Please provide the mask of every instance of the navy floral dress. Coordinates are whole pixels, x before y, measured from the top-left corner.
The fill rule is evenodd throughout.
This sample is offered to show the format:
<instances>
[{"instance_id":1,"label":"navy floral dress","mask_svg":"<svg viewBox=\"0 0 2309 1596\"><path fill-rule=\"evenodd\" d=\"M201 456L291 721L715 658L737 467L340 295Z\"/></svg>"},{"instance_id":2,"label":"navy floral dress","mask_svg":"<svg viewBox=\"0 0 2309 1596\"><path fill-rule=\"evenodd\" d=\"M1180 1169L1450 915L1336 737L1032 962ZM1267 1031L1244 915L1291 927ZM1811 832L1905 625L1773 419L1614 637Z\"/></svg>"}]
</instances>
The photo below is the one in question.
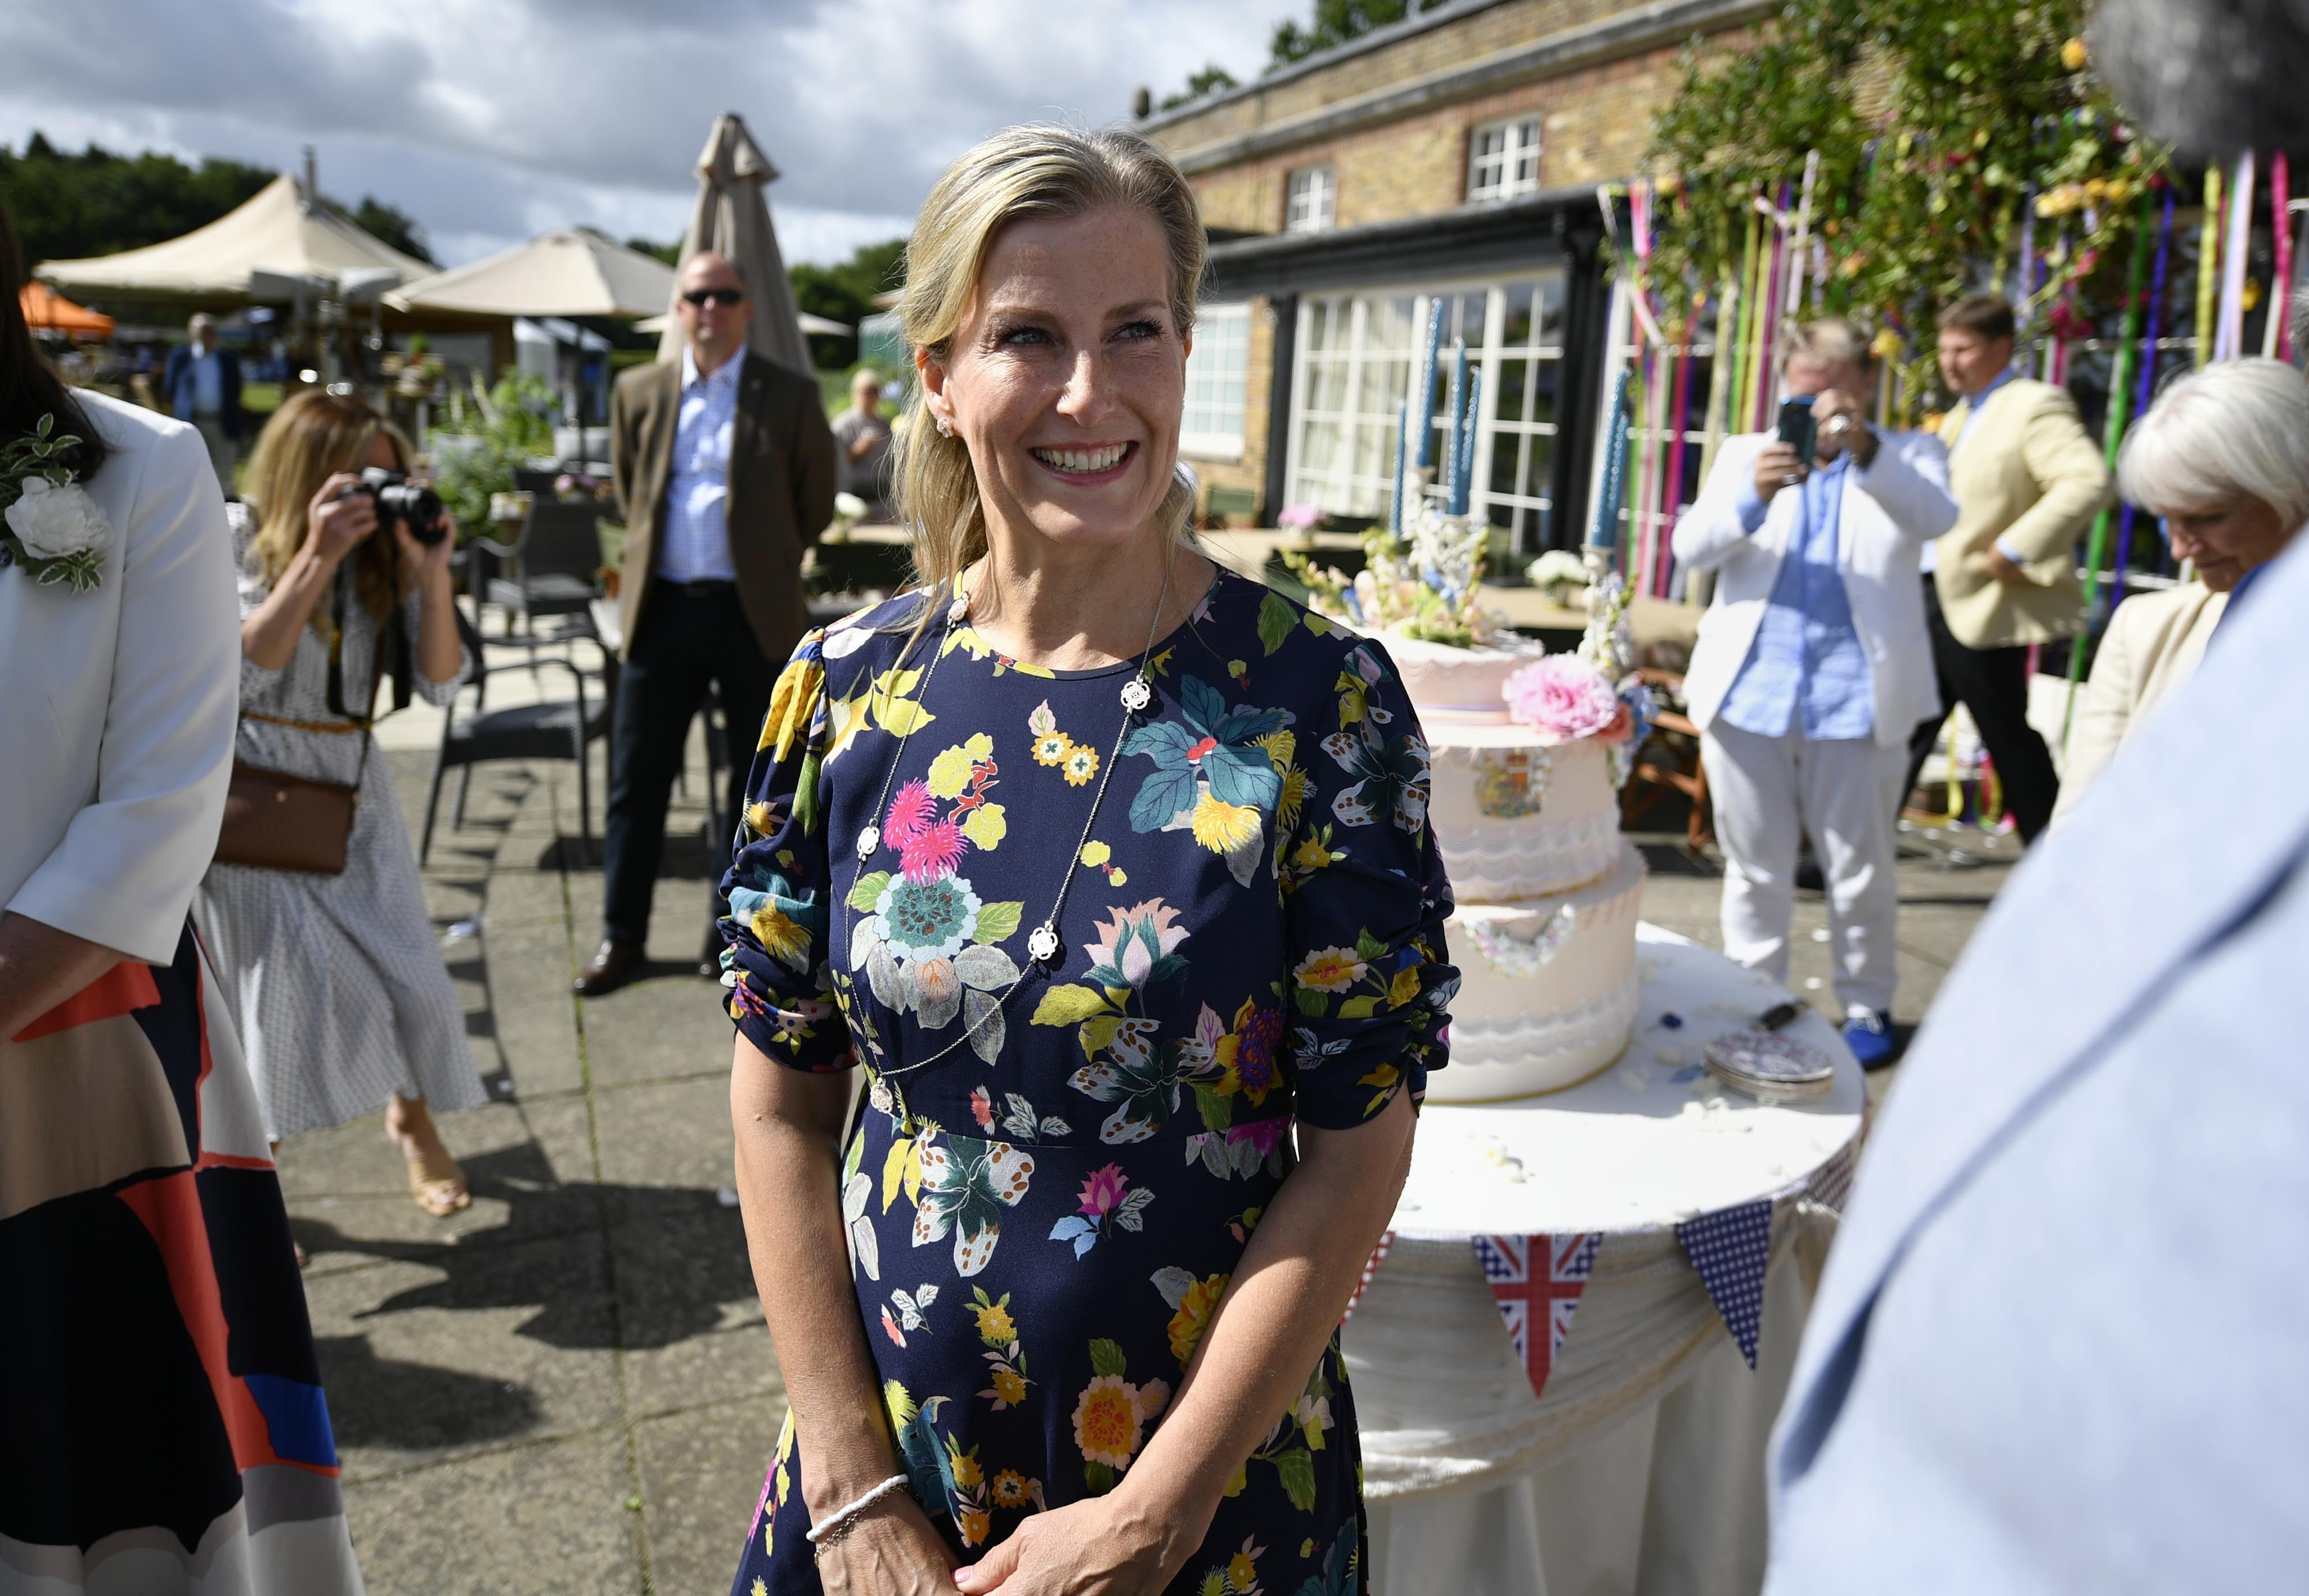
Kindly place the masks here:
<instances>
[{"instance_id":1,"label":"navy floral dress","mask_svg":"<svg viewBox=\"0 0 2309 1596\"><path fill-rule=\"evenodd\" d=\"M1135 664L1058 673L1006 659L962 623L913 634L920 598L900 598L805 639L780 679L751 776L724 921L729 1012L767 1057L804 1071L869 1070L869 1091L846 1149L841 1197L858 1298L912 1491L961 1557L975 1558L1031 1514L1111 1489L1157 1426L1253 1229L1293 1167L1291 1126L1357 1126L1444 1063L1447 1005L1457 983L1442 939L1452 901L1428 824L1426 745L1384 651L1255 583L1222 573L1190 617L1151 657L1154 691L1107 772ZM1258 1445L1173 1591L1204 1596L1336 1596L1362 1589L1359 1451L1336 1336L1292 1409ZM818 1592L790 1419L748 1535L733 1593ZM1048 913L1103 781L1109 782L1066 899L1055 968L1032 966L1028 939Z\"/></svg>"}]
</instances>

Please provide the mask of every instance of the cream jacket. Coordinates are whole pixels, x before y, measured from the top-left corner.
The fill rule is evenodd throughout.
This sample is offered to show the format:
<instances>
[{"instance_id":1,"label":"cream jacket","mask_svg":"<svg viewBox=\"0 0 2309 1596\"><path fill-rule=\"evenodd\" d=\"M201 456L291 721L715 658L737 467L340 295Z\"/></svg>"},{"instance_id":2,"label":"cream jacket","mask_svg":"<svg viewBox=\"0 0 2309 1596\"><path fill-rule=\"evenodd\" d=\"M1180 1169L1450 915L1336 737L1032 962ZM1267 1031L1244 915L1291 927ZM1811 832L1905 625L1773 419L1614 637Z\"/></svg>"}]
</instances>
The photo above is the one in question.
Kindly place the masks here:
<instances>
[{"instance_id":1,"label":"cream jacket","mask_svg":"<svg viewBox=\"0 0 2309 1596\"><path fill-rule=\"evenodd\" d=\"M1904 746L1916 723L1938 710L1939 703L1917 574L1921 544L1941 535L1957 519L1957 507L1948 493L1945 455L1937 439L1922 433L1889 433L1867 470L1846 471L1839 504L1838 557L1855 627L1870 668L1874 740L1883 748ZM1691 717L1703 729L1709 725L1750 653L1802 511L1802 490L1784 489L1772 498L1764 521L1750 534L1740 522L1740 489L1752 479L1757 457L1775 435L1759 432L1725 439L1699 498L1676 523L1673 552L1689 569L1718 571L1713 601L1702 618L1684 686Z\"/></svg>"},{"instance_id":2,"label":"cream jacket","mask_svg":"<svg viewBox=\"0 0 2309 1596\"><path fill-rule=\"evenodd\" d=\"M1946 416L1940 435L1952 443L1949 482L1959 509L1958 523L1938 544L1935 583L1944 617L1955 640L1973 649L2000 648L2071 636L2082 627L2084 599L2076 573L2078 539L2111 496L2111 478L2065 390L2042 382L2016 377L1996 392L1981 415L1981 432L1969 436L1969 401L1961 401ZM2027 581L2006 584L1989 574L1988 551L2001 539L2019 554Z\"/></svg>"},{"instance_id":3,"label":"cream jacket","mask_svg":"<svg viewBox=\"0 0 2309 1596\"><path fill-rule=\"evenodd\" d=\"M2054 820L2059 821L2082 796L2087 787L2162 702L2195 673L2214 630L2225 612L2228 595L2210 592L2201 582L2193 581L2175 588L2131 598L2115 609L2104 634L2070 735Z\"/></svg>"},{"instance_id":4,"label":"cream jacket","mask_svg":"<svg viewBox=\"0 0 2309 1596\"><path fill-rule=\"evenodd\" d=\"M235 575L222 498L202 438L191 427L98 395L78 396L114 453L86 487L113 531L99 586L87 592L33 582L20 566L0 570L0 906L141 960L166 964L176 954L194 891L216 850L234 744L239 679L239 640Z\"/></svg>"}]
</instances>

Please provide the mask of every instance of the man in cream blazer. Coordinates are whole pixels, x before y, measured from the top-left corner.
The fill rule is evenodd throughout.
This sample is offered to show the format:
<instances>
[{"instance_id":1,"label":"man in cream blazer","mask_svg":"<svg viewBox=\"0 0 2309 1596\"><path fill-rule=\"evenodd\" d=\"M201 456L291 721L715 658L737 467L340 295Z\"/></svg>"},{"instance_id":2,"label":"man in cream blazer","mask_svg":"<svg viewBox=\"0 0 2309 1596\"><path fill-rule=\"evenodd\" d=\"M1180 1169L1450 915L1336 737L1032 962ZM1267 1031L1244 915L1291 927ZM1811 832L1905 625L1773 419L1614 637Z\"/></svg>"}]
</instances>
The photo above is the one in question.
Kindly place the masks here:
<instances>
[{"instance_id":1,"label":"man in cream blazer","mask_svg":"<svg viewBox=\"0 0 2309 1596\"><path fill-rule=\"evenodd\" d=\"M1784 982L1799 842L1808 833L1823 866L1846 1041L1866 1065L1888 1062L1895 967L1894 783L1905 770L1910 730L1939 707L1916 570L1920 546L1956 522L1941 444L1924 434L1876 435L1866 424L1864 396L1872 391L1868 341L1852 324L1831 318L1792 327L1781 348L1782 393L1812 399L1819 452L1808 462L1769 433L1726 439L1699 498L1676 525L1673 552L1687 568L1719 573L1684 683L1690 715L1699 727L1725 862L1721 924L1727 954Z\"/></svg>"},{"instance_id":2,"label":"man in cream blazer","mask_svg":"<svg viewBox=\"0 0 2309 1596\"><path fill-rule=\"evenodd\" d=\"M1939 321L1938 348L1943 379L1961 397L1941 424L1959 517L1956 528L1926 549L1924 563L1926 610L1942 708L1916 727L1904 800L1955 703L1966 704L1997 772L2005 802L2024 841L2034 841L2050 821L2060 784L2049 750L2028 720L2028 645L2071 637L2084 624L2084 598L2076 573L2076 542L2112 491L2109 473L2065 390L2014 373L2015 317L2009 302L1985 294L1950 306Z\"/></svg>"}]
</instances>

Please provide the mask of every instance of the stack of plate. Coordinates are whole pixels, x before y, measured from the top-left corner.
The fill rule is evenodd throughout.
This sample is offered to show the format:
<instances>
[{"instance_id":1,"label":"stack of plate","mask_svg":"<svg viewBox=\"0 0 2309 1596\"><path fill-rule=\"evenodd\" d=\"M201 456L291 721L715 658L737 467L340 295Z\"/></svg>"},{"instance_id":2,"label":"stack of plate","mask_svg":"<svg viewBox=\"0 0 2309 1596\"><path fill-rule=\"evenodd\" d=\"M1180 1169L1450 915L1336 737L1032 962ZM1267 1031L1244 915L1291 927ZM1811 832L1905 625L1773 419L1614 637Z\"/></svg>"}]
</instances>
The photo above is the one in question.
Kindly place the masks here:
<instances>
[{"instance_id":1,"label":"stack of plate","mask_svg":"<svg viewBox=\"0 0 2309 1596\"><path fill-rule=\"evenodd\" d=\"M1708 1043L1703 1052L1707 1069L1725 1085L1765 1102L1788 1101L1828 1092L1833 1079L1833 1061L1818 1048L1777 1031L1746 1031L1724 1035Z\"/></svg>"}]
</instances>

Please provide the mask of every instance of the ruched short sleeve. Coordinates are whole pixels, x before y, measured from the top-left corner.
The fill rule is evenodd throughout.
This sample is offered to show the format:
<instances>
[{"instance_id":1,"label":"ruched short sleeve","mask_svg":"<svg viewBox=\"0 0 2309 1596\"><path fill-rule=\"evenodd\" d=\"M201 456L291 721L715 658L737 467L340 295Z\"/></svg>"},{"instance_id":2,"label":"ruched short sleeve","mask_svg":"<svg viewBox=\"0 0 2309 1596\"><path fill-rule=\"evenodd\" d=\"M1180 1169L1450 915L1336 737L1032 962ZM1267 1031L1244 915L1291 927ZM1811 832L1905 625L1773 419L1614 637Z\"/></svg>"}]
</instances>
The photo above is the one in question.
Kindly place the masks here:
<instances>
[{"instance_id":1,"label":"ruched short sleeve","mask_svg":"<svg viewBox=\"0 0 2309 1596\"><path fill-rule=\"evenodd\" d=\"M829 741L822 630L806 635L779 677L748 777L746 803L735 836L733 863L721 884L731 910L721 924L727 1010L738 1029L766 1057L785 1066L813 1072L840 1071L853 1063L849 1035L834 1001L828 950L831 871L818 776Z\"/></svg>"},{"instance_id":2,"label":"ruched short sleeve","mask_svg":"<svg viewBox=\"0 0 2309 1596\"><path fill-rule=\"evenodd\" d=\"M1418 1101L1428 1073L1446 1064L1448 1012L1459 976L1449 961L1443 927L1453 909L1450 890L1427 816L1430 758L1423 736L1389 660L1377 642L1360 639L1344 650L1333 693L1316 718L1314 745L1304 760L1312 783L1282 858L1292 1044L1288 1051L1300 1118L1319 1127L1346 1128L1372 1117L1405 1086Z\"/></svg>"}]
</instances>

